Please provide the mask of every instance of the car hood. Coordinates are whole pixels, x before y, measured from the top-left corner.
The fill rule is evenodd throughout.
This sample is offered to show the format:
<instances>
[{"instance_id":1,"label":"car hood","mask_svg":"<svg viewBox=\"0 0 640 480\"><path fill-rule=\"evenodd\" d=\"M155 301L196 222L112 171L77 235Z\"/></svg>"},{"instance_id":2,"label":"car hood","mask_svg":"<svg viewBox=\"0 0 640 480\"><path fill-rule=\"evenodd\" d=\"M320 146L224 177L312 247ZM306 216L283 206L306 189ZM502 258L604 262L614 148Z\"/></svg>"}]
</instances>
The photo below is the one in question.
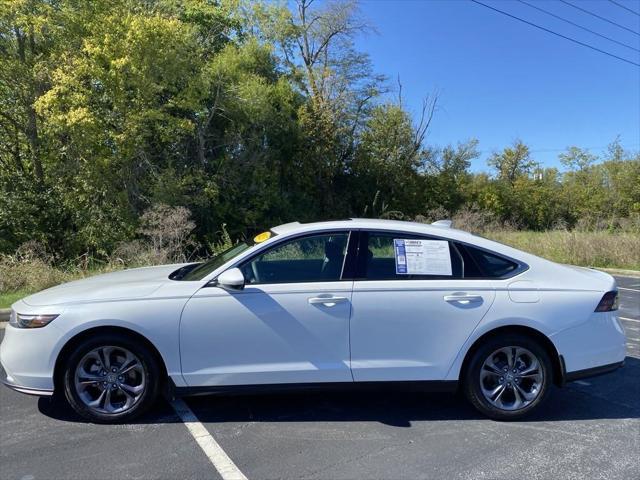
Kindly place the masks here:
<instances>
[{"instance_id":1,"label":"car hood","mask_svg":"<svg viewBox=\"0 0 640 480\"><path fill-rule=\"evenodd\" d=\"M24 298L23 302L29 305L36 306L57 305L61 304L142 298L150 295L164 284L171 281L167 276L185 264L173 264L132 269L103 274L59 285Z\"/></svg>"}]
</instances>

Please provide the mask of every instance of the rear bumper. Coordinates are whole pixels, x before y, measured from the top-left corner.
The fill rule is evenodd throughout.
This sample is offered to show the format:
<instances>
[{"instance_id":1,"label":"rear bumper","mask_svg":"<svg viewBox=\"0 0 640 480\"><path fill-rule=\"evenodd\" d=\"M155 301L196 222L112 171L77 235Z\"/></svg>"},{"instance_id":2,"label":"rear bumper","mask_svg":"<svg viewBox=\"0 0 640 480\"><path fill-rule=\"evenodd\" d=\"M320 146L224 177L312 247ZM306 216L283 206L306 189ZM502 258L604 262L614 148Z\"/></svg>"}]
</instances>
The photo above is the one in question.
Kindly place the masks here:
<instances>
[{"instance_id":1,"label":"rear bumper","mask_svg":"<svg viewBox=\"0 0 640 480\"><path fill-rule=\"evenodd\" d=\"M616 312L593 312L588 320L572 327L553 334L549 337L554 344L558 352L563 358L563 369L567 377L583 378L601 372L606 373L622 365L626 356L626 337Z\"/></svg>"},{"instance_id":2,"label":"rear bumper","mask_svg":"<svg viewBox=\"0 0 640 480\"><path fill-rule=\"evenodd\" d=\"M563 384L569 382L575 381L581 379L594 377L610 373L620 368L624 365L624 361L614 363L571 372L563 372Z\"/></svg>"}]
</instances>

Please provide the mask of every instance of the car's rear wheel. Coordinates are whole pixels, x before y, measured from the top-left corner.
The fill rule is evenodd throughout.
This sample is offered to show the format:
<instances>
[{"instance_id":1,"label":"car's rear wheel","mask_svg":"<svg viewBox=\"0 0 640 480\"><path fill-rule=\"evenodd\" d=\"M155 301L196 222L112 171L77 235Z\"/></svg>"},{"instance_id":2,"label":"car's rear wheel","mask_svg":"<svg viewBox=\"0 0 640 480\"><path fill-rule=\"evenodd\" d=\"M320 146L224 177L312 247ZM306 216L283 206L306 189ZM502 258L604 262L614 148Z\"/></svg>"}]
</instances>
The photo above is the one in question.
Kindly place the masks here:
<instances>
[{"instance_id":1,"label":"car's rear wheel","mask_svg":"<svg viewBox=\"0 0 640 480\"><path fill-rule=\"evenodd\" d=\"M113 423L131 420L141 414L154 402L158 395L159 371L157 363L152 354L145 346L125 335L117 334L110 334L87 339L80 343L67 359L64 372L64 388L65 396L72 407L78 414L91 421L101 423Z\"/></svg>"},{"instance_id":2,"label":"car's rear wheel","mask_svg":"<svg viewBox=\"0 0 640 480\"><path fill-rule=\"evenodd\" d=\"M520 418L530 413L540 405L547 396L552 380L552 370L551 361L547 352L538 342L524 335L511 334L490 339L479 347L473 354L464 373L464 391L468 399L480 412L494 419L507 420Z\"/></svg>"}]
</instances>

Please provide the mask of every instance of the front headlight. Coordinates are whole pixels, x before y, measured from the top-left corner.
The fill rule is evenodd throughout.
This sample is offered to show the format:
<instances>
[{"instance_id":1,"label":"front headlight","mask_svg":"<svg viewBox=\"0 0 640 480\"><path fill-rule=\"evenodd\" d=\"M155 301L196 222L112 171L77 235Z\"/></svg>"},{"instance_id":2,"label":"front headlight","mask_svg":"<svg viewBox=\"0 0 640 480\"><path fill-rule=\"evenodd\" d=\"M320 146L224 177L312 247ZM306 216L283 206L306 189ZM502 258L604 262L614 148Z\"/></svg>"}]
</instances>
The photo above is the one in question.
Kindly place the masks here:
<instances>
[{"instance_id":1,"label":"front headlight","mask_svg":"<svg viewBox=\"0 0 640 480\"><path fill-rule=\"evenodd\" d=\"M59 316L56 314L49 314L45 315L41 314L37 315L32 315L20 314L12 310L10 315L10 319L9 324L16 328L39 328L43 327L47 325L53 320Z\"/></svg>"}]
</instances>

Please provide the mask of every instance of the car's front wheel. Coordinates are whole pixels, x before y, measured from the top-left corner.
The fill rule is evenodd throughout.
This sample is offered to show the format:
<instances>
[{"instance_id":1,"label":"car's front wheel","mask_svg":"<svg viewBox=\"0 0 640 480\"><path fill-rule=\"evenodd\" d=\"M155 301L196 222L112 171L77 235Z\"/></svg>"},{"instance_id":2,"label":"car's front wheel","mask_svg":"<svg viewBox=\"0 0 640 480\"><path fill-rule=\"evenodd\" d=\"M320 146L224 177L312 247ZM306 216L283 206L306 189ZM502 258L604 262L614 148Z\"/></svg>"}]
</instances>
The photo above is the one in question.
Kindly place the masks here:
<instances>
[{"instance_id":1,"label":"car's front wheel","mask_svg":"<svg viewBox=\"0 0 640 480\"><path fill-rule=\"evenodd\" d=\"M511 334L490 339L479 347L473 354L464 373L464 391L468 399L480 412L494 419L507 420L520 418L530 413L540 405L547 396L552 380L552 368L548 353L538 342L524 335Z\"/></svg>"},{"instance_id":2,"label":"car's front wheel","mask_svg":"<svg viewBox=\"0 0 640 480\"><path fill-rule=\"evenodd\" d=\"M144 412L155 400L158 394L159 372L157 363L148 348L126 335L116 334L110 334L84 340L76 347L67 360L64 372L64 390L66 399L75 411L83 417L91 421L101 423L112 423L130 420Z\"/></svg>"}]
</instances>

